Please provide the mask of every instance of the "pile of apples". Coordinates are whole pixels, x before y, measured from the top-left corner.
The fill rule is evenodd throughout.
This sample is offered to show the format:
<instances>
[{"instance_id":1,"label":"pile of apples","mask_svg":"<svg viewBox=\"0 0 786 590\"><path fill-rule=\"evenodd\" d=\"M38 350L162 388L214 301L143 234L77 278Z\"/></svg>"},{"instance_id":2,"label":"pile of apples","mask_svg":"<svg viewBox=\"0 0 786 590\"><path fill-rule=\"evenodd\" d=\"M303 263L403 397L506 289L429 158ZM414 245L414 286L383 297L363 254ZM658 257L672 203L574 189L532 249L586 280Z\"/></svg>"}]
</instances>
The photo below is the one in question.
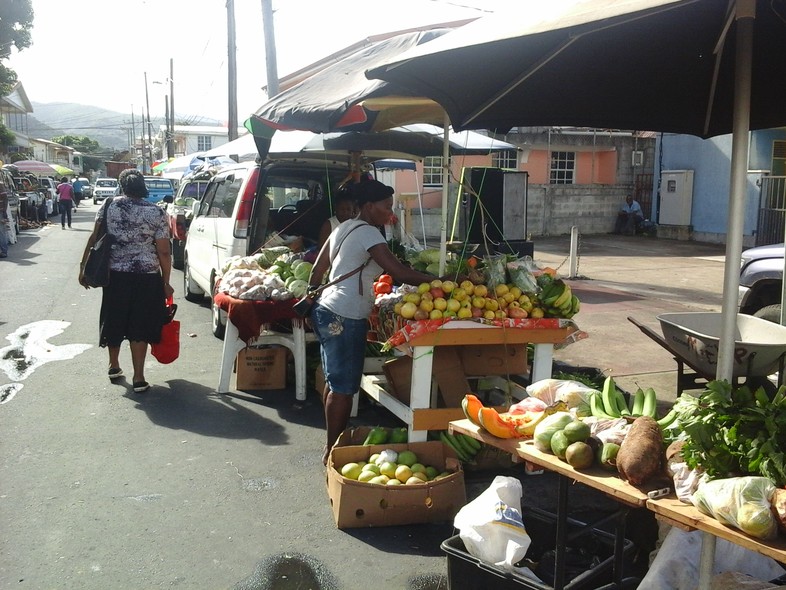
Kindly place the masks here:
<instances>
[{"instance_id":1,"label":"pile of apples","mask_svg":"<svg viewBox=\"0 0 786 590\"><path fill-rule=\"evenodd\" d=\"M488 320L510 318L544 318L544 310L536 305L537 299L532 295L524 293L513 284L498 284L493 290L485 285L477 285L468 280L458 283L436 279L430 283L421 283L415 292L408 292L394 307L395 313L408 320L419 320L449 318L467 319L476 318L483 318Z\"/></svg>"}]
</instances>

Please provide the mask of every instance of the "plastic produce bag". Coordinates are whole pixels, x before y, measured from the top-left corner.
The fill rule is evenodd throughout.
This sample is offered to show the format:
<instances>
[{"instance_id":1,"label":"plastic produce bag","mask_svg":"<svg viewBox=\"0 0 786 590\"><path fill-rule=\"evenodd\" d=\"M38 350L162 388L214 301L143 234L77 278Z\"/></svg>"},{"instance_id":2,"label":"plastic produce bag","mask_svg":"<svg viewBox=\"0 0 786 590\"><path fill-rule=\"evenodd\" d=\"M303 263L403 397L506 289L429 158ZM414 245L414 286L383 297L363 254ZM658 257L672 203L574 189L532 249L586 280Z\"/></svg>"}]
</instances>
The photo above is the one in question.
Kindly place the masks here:
<instances>
[{"instance_id":1,"label":"plastic produce bag","mask_svg":"<svg viewBox=\"0 0 786 590\"><path fill-rule=\"evenodd\" d=\"M739 529L752 537L769 540L777 536L777 522L771 510L771 500L776 488L768 478L755 476L740 477L701 481L692 497L692 502L700 511L713 517L720 522Z\"/></svg>"},{"instance_id":2,"label":"plastic produce bag","mask_svg":"<svg viewBox=\"0 0 786 590\"><path fill-rule=\"evenodd\" d=\"M506 267L512 283L514 284L525 293L535 293L540 290L537 284L534 272L537 268L530 256L526 256L507 263Z\"/></svg>"},{"instance_id":3,"label":"plastic produce bag","mask_svg":"<svg viewBox=\"0 0 786 590\"><path fill-rule=\"evenodd\" d=\"M496 476L490 486L476 498L460 509L454 520L454 525L459 531L461 539L469 554L479 559L510 570L521 571L513 566L525 557L531 541L523 522L521 514L522 485L520 481L512 477Z\"/></svg>"},{"instance_id":4,"label":"plastic produce bag","mask_svg":"<svg viewBox=\"0 0 786 590\"><path fill-rule=\"evenodd\" d=\"M507 283L506 278L506 269L505 267L506 255L494 255L492 256L484 256L483 260L486 277L486 283L489 289L493 292L497 285Z\"/></svg>"},{"instance_id":5,"label":"plastic produce bag","mask_svg":"<svg viewBox=\"0 0 786 590\"><path fill-rule=\"evenodd\" d=\"M527 394L543 401L549 406L558 401L564 401L570 410L576 407L578 416L590 416L591 412L589 404L589 393L598 391L578 381L554 379L549 378L540 380L526 387Z\"/></svg>"}]
</instances>

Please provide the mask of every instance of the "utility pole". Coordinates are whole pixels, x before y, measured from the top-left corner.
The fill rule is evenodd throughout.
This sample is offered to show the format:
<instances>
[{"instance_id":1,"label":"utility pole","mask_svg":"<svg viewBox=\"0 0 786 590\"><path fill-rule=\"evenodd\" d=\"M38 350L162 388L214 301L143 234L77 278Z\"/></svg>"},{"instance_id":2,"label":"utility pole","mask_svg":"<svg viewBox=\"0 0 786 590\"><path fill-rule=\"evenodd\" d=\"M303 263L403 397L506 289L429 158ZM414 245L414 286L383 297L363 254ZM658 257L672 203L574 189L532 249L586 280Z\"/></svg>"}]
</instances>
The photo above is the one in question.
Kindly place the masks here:
<instances>
[{"instance_id":1,"label":"utility pole","mask_svg":"<svg viewBox=\"0 0 786 590\"><path fill-rule=\"evenodd\" d=\"M152 126L150 117L149 96L148 91L147 74L145 71L144 73L146 102L147 120L147 124L148 140L147 144L148 160L148 172L152 173L152 164L153 160L152 155L152 139L151 128ZM144 136L144 126L143 128L143 138Z\"/></svg>"},{"instance_id":2,"label":"utility pole","mask_svg":"<svg viewBox=\"0 0 786 590\"><path fill-rule=\"evenodd\" d=\"M237 130L238 126L237 99L237 75L236 52L236 36L234 6L234 0L226 0L227 14L228 54L228 140L231 141L238 138Z\"/></svg>"},{"instance_id":3,"label":"utility pole","mask_svg":"<svg viewBox=\"0 0 786 590\"><path fill-rule=\"evenodd\" d=\"M169 107L169 119L172 127L168 129L167 142L167 158L173 158L175 154L175 112L174 93L173 70L173 58L170 58L170 71L169 80L170 84Z\"/></svg>"},{"instance_id":4,"label":"utility pole","mask_svg":"<svg viewBox=\"0 0 786 590\"><path fill-rule=\"evenodd\" d=\"M277 71L277 59L275 39L274 22L272 4L272 0L262 0L263 27L264 35L266 59L267 93L269 99L275 96L279 93L279 83Z\"/></svg>"}]
</instances>

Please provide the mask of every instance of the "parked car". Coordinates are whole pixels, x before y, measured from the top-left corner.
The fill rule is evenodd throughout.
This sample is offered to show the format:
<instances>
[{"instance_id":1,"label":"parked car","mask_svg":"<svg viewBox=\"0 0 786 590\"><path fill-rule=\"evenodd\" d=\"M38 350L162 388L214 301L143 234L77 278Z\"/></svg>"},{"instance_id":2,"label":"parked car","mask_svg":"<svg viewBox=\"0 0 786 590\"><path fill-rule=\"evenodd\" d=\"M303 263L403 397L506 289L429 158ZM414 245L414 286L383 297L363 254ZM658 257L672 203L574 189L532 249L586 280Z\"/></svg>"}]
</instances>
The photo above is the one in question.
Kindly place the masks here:
<instances>
[{"instance_id":1,"label":"parked car","mask_svg":"<svg viewBox=\"0 0 786 590\"><path fill-rule=\"evenodd\" d=\"M158 203L162 201L166 198L173 198L175 193L175 188L171 179L154 176L145 176L144 179L148 192L147 200L154 203Z\"/></svg>"},{"instance_id":2,"label":"parked car","mask_svg":"<svg viewBox=\"0 0 786 590\"><path fill-rule=\"evenodd\" d=\"M50 177L39 177L38 181L43 190L47 193L48 197L52 200L53 205L56 205L59 199L56 189L57 183L54 178Z\"/></svg>"},{"instance_id":3,"label":"parked car","mask_svg":"<svg viewBox=\"0 0 786 590\"><path fill-rule=\"evenodd\" d=\"M83 178L78 179L83 181L84 183L82 191L83 193L83 199L86 200L92 198L93 186L90 182L88 178Z\"/></svg>"},{"instance_id":4,"label":"parked car","mask_svg":"<svg viewBox=\"0 0 786 590\"><path fill-rule=\"evenodd\" d=\"M738 303L740 312L776 322L780 322L780 317L784 263L784 243L757 247L746 250L742 253L739 286L739 294Z\"/></svg>"},{"instance_id":5,"label":"parked car","mask_svg":"<svg viewBox=\"0 0 786 590\"><path fill-rule=\"evenodd\" d=\"M194 175L184 176L179 185L175 196L171 203L167 203L166 207L172 238L172 251L173 267L177 269L183 269L187 233L193 214L193 203L202 199L210 179L214 175L215 169Z\"/></svg>"},{"instance_id":6,"label":"parked car","mask_svg":"<svg viewBox=\"0 0 786 590\"><path fill-rule=\"evenodd\" d=\"M120 195L120 187L116 178L97 178L92 193L92 199L93 205L103 201L106 197L115 197Z\"/></svg>"},{"instance_id":7,"label":"parked car","mask_svg":"<svg viewBox=\"0 0 786 590\"><path fill-rule=\"evenodd\" d=\"M184 257L184 292L187 300L197 302L212 295L219 271L228 257L251 254L270 242L272 233L277 246L287 239L281 236L300 237L306 245L316 245L321 224L329 217L329 199L324 197L332 193L347 176L347 167L340 164L325 165L324 161L268 161L263 164L248 162L228 166L218 171L208 184L202 200L193 203L193 216L187 235ZM212 308L212 327L214 335L222 338L226 322L225 314L213 303Z\"/></svg>"}]
</instances>

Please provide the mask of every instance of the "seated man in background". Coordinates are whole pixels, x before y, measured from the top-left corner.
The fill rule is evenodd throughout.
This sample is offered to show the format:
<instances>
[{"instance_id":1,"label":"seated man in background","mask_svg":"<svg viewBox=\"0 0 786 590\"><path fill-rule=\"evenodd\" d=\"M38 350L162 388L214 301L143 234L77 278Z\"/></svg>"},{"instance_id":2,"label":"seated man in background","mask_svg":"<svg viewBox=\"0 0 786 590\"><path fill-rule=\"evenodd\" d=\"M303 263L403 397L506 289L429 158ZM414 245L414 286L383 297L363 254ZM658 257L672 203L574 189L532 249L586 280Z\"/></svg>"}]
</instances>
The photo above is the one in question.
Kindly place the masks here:
<instances>
[{"instance_id":1,"label":"seated man in background","mask_svg":"<svg viewBox=\"0 0 786 590\"><path fill-rule=\"evenodd\" d=\"M632 194L626 197L625 203L618 212L618 216L615 225L614 234L635 235L637 227L644 220L642 209L638 202L633 199Z\"/></svg>"}]
</instances>

